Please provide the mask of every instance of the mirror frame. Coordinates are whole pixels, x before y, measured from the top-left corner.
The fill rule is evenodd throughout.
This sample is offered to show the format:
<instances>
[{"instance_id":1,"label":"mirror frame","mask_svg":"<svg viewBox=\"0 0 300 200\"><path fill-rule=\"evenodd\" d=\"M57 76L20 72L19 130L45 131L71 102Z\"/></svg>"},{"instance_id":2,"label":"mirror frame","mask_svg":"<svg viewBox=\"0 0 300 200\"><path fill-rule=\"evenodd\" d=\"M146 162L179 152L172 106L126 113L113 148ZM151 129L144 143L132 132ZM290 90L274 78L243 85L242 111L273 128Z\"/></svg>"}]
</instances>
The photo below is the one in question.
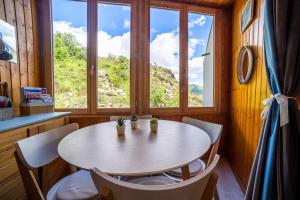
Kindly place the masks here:
<instances>
[{"instance_id":1,"label":"mirror frame","mask_svg":"<svg viewBox=\"0 0 300 200\"><path fill-rule=\"evenodd\" d=\"M237 75L238 79L241 84L245 84L249 82L252 76L254 67L254 57L253 52L250 46L244 46L240 49L239 53L237 65ZM243 69L244 66L243 65L245 58L246 60L246 54L248 59L247 72L246 77L244 76Z\"/></svg>"}]
</instances>

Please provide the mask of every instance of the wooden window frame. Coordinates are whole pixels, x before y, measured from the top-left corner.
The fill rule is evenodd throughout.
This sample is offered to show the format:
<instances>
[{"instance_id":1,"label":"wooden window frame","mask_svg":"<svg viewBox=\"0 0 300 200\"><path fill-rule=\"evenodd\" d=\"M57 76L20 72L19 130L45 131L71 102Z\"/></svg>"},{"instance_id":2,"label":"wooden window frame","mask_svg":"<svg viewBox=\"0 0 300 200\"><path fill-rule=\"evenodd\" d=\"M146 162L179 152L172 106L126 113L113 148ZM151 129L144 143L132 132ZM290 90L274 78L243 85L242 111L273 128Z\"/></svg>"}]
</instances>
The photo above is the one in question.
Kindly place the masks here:
<instances>
[{"instance_id":1,"label":"wooden window frame","mask_svg":"<svg viewBox=\"0 0 300 200\"><path fill-rule=\"evenodd\" d=\"M97 58L98 46L96 45L92 51L96 53L92 59L92 65L95 66L92 78L91 85L92 91L90 95L92 96L91 109L90 114L101 114L105 115L110 114L116 114L126 115L131 114L136 112L136 108L137 102L136 97L136 93L137 77L135 72L137 71L137 58L136 54L137 50L137 30L136 28L138 21L137 22L138 5L136 0L101 0L97 1L93 1L95 10L92 11L95 12L92 20L96 26L93 35L93 43L97 45L98 21L98 12L97 8L99 3L109 4L114 5L129 5L131 8L131 14L130 21L131 19L130 28L130 108L98 108L98 96L97 87L98 83L97 76L97 71L98 67Z\"/></svg>"},{"instance_id":2,"label":"wooden window frame","mask_svg":"<svg viewBox=\"0 0 300 200\"><path fill-rule=\"evenodd\" d=\"M189 107L188 104L188 93L185 94L186 100L184 103L184 113L195 113L199 114L218 113L220 112L221 90L221 49L221 29L222 27L220 14L218 10L216 9L204 7L190 5L186 5L185 12L187 23L188 21L188 14L191 13L195 13L204 14L208 15L213 16L214 36L214 45L213 43L214 49L214 85L213 90L214 88L213 94L214 92L213 103L214 105L211 107ZM185 81L185 87L187 91L188 83L188 62L187 64L186 62ZM185 37L186 37L188 41L188 27L186 27L185 33ZM188 49L188 45L187 48ZM186 61L187 62L187 58Z\"/></svg>"},{"instance_id":3,"label":"wooden window frame","mask_svg":"<svg viewBox=\"0 0 300 200\"><path fill-rule=\"evenodd\" d=\"M144 74L145 86L145 91L147 91L144 95L144 112L149 113L155 115L167 115L171 113L176 115L193 114L199 114L218 113L220 112L221 90L221 57L221 30L220 15L217 9L198 6L190 5L182 3L168 2L156 0L151 0L148 7L147 20L147 29L146 31L148 39L148 44L143 44L146 48L146 55L144 59L146 60L146 64L144 65L146 73ZM179 108L151 108L150 105L150 27L150 8L158 8L175 10L179 10L180 14L180 28L179 63L179 79L180 103ZM210 15L214 17L213 23L214 29L214 90L214 107L188 107L188 13L194 13L205 14Z\"/></svg>"},{"instance_id":4,"label":"wooden window frame","mask_svg":"<svg viewBox=\"0 0 300 200\"><path fill-rule=\"evenodd\" d=\"M221 99L221 43L221 32L222 28L221 17L221 10L216 8L211 8L182 3L164 1L160 0L149 0L141 2L140 0L87 0L88 14L87 19L88 29L87 69L87 109L54 109L57 111L69 111L73 114L79 114L86 115L90 114L99 115L129 115L134 113L141 114L166 115L170 115L171 112L174 115L199 114L211 114L220 113ZM131 37L130 52L130 108L98 108L97 101L98 101L97 94L97 40L98 24L97 20L98 16L97 3L104 3L116 5L131 5L131 24L130 33ZM165 9L178 10L180 17L180 48L179 67L180 81L179 85L180 95L180 104L178 108L150 108L150 9L152 7ZM188 12L206 14L214 16L214 107L188 107L188 93L187 89L188 85ZM49 73L45 81L45 85L53 84L53 62L50 66L45 67L45 71L49 71L48 67L52 67L51 72L51 81ZM51 0L47 0L50 1L50 11L51 9ZM51 24L54 22L50 19ZM51 42L53 37L51 36Z\"/></svg>"},{"instance_id":5,"label":"wooden window frame","mask_svg":"<svg viewBox=\"0 0 300 200\"><path fill-rule=\"evenodd\" d=\"M137 60L135 55L137 51L137 31L135 27L137 26L137 19L138 7L137 0L86 0L87 6L87 108L57 108L54 110L61 112L65 112L69 111L73 114L101 114L105 115L110 114L125 114L123 115L134 113L136 112L136 107L137 103L136 96L136 87L137 83L136 76ZM98 51L97 39L98 27L98 3L103 3L115 5L130 5L132 10L131 13L130 42L130 108L98 108L98 94L97 89L98 81L97 77L98 69L97 55ZM54 77L54 61L52 61L52 77ZM51 18L51 24L53 21ZM51 37L53 39L53 33ZM54 81L54 78L51 80ZM50 6L52 5L50 2ZM54 97L54 90L53 95Z\"/></svg>"},{"instance_id":6,"label":"wooden window frame","mask_svg":"<svg viewBox=\"0 0 300 200\"><path fill-rule=\"evenodd\" d=\"M148 8L147 24L147 28L145 32L147 35L147 44L143 44L146 46L147 50L145 58L146 62L144 66L145 70L144 77L145 83L144 102L144 112L147 113L154 114L169 113L181 113L182 111L182 82L181 73L182 75L181 58L183 56L179 56L179 71L180 76L179 81L180 81L179 86L179 107L173 107L151 108L150 105L150 75L151 77L150 70L150 28L151 30L150 23L151 25L150 19L151 11L150 13L151 8L155 8L162 9L178 11L179 13L179 27L180 31L179 48L179 55L182 53L181 43L182 39L181 30L182 25L181 16L181 9L182 5L180 3L172 2L154 1L150 1L150 4Z\"/></svg>"},{"instance_id":7,"label":"wooden window frame","mask_svg":"<svg viewBox=\"0 0 300 200\"><path fill-rule=\"evenodd\" d=\"M90 103L91 99L89 93L90 95L90 82L91 82L89 74L90 70L90 63L89 59L90 55L90 50L91 49L87 48L87 60L86 64L87 70L87 81L86 85L87 89L87 107L85 108L55 108L55 111L62 112L70 112L73 114L87 114L90 110ZM53 29L52 4L52 0L48 0L47 3L49 3L50 10L51 36L51 61L52 61L51 65L51 69L48 74L44 75L48 77L50 76L49 74L51 74L51 82L52 86L51 90L52 94L55 100L54 75L54 61L53 57L54 55L53 36ZM89 20L90 16L89 9L89 2L93 0L88 0L86 1L87 5L87 47L89 46L90 40L89 34L90 24ZM45 83L50 82L46 78Z\"/></svg>"}]
</instances>

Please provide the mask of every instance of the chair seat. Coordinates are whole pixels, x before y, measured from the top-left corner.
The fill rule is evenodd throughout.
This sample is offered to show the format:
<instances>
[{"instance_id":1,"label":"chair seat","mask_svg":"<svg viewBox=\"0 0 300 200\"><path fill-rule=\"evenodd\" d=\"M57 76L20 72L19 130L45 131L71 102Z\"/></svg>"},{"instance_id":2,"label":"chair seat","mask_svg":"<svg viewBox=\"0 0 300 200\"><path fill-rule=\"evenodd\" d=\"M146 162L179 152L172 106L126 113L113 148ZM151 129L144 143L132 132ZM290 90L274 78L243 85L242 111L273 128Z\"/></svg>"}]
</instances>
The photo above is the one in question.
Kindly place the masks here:
<instances>
[{"instance_id":1,"label":"chair seat","mask_svg":"<svg viewBox=\"0 0 300 200\"><path fill-rule=\"evenodd\" d=\"M94 184L89 172L85 170L81 170L79 171L74 173L70 175L65 177L54 185L49 191L47 195L47 200L91 200L98 199L99 197L98 192Z\"/></svg>"},{"instance_id":2,"label":"chair seat","mask_svg":"<svg viewBox=\"0 0 300 200\"><path fill-rule=\"evenodd\" d=\"M203 171L204 171L205 167L205 163L200 159L198 159L189 164L189 169L191 177L192 176L194 176L198 174ZM166 174L180 178L183 176L182 173L182 172L181 168L176 168L178 169L171 170L167 172L166 173Z\"/></svg>"},{"instance_id":3,"label":"chair seat","mask_svg":"<svg viewBox=\"0 0 300 200\"><path fill-rule=\"evenodd\" d=\"M163 185L174 184L177 182L167 177L163 176L152 176L150 177L144 177L133 179L127 182L129 182L130 183L142 185Z\"/></svg>"}]
</instances>

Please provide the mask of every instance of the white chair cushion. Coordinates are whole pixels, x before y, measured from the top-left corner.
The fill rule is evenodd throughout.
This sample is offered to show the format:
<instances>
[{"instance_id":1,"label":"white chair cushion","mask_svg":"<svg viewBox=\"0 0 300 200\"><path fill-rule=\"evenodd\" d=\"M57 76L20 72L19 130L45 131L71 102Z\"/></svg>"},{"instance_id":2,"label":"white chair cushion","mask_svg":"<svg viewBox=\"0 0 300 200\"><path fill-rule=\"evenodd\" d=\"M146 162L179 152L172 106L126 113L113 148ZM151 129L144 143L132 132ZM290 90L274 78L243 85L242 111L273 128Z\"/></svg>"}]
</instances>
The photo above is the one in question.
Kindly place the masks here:
<instances>
[{"instance_id":1,"label":"white chair cushion","mask_svg":"<svg viewBox=\"0 0 300 200\"><path fill-rule=\"evenodd\" d=\"M191 176L194 176L198 174L203 171L204 171L205 167L205 163L202 160L198 159L189 164L189 169ZM179 168L166 172L167 174L172 175L178 177L182 177L182 172L181 168Z\"/></svg>"},{"instance_id":2,"label":"white chair cushion","mask_svg":"<svg viewBox=\"0 0 300 200\"><path fill-rule=\"evenodd\" d=\"M79 171L74 173L64 178L54 185L49 191L47 195L47 200L91 200L98 199L99 197L98 192L93 182L89 172L85 170L81 170Z\"/></svg>"},{"instance_id":3,"label":"white chair cushion","mask_svg":"<svg viewBox=\"0 0 300 200\"><path fill-rule=\"evenodd\" d=\"M151 177L144 177L133 179L127 182L129 182L130 183L142 185L163 185L174 184L177 182L167 177L163 176L153 176Z\"/></svg>"},{"instance_id":4,"label":"white chair cushion","mask_svg":"<svg viewBox=\"0 0 300 200\"><path fill-rule=\"evenodd\" d=\"M56 195L57 191L65 181L66 180L68 176L65 177L58 182L50 188L50 190L48 191L46 199L49 200L56 200Z\"/></svg>"}]
</instances>

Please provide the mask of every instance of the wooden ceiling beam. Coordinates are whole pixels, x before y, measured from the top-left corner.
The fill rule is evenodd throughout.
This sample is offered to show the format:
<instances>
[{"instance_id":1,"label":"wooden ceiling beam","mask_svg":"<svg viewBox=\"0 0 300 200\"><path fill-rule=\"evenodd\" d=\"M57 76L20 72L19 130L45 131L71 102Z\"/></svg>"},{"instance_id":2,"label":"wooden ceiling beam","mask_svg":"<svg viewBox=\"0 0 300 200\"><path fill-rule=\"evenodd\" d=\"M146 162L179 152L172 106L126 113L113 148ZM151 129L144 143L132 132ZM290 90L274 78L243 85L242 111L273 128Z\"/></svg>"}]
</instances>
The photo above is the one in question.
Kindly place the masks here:
<instances>
[{"instance_id":1,"label":"wooden ceiling beam","mask_svg":"<svg viewBox=\"0 0 300 200\"><path fill-rule=\"evenodd\" d=\"M235 0L161 0L163 1L176 2L180 3L184 3L189 4L202 6L215 7L220 8L229 7L233 6Z\"/></svg>"}]
</instances>

